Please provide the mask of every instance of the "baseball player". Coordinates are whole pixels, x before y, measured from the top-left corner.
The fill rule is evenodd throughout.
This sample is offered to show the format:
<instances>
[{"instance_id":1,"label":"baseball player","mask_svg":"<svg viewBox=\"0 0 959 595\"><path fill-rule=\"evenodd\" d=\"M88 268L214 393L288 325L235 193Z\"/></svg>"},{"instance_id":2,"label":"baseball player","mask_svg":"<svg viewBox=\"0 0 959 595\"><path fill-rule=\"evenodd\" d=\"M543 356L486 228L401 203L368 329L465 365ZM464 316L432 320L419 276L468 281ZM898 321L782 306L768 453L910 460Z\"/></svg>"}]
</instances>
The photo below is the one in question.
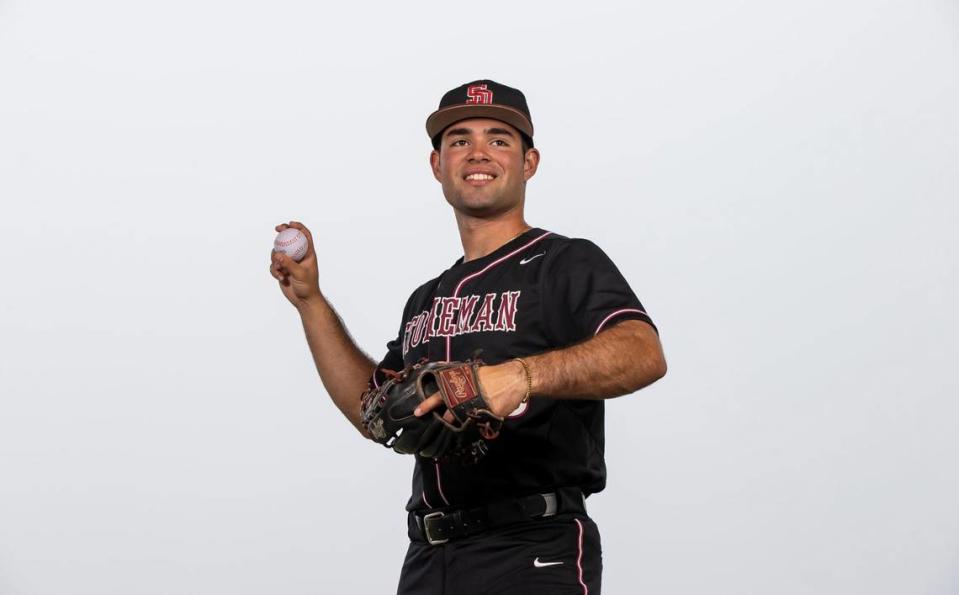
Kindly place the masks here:
<instances>
[{"instance_id":1,"label":"baseball player","mask_svg":"<svg viewBox=\"0 0 959 595\"><path fill-rule=\"evenodd\" d=\"M276 226L302 229L311 245L301 263L274 252L270 269L285 296L298 308L319 376L334 402L359 431L370 437L362 416L360 395L387 383L398 371L420 362L450 362L481 358L475 373L490 414L503 422L497 437L484 442L483 457L470 463L417 456L407 506L410 543L398 585L398 594L599 594L602 569L600 534L586 511L585 498L605 488L604 435L604 400L634 392L665 375L666 366L655 325L615 265L596 244L527 225L524 216L526 182L535 175L540 159L527 102L522 92L490 80L478 80L447 92L425 124L432 145L430 167L455 215L464 253L447 269L417 288L407 300L398 331L380 362L373 361L356 346L318 286L316 260L309 230L297 221ZM438 394L421 401L414 414L425 419L442 410L443 397Z\"/></svg>"}]
</instances>

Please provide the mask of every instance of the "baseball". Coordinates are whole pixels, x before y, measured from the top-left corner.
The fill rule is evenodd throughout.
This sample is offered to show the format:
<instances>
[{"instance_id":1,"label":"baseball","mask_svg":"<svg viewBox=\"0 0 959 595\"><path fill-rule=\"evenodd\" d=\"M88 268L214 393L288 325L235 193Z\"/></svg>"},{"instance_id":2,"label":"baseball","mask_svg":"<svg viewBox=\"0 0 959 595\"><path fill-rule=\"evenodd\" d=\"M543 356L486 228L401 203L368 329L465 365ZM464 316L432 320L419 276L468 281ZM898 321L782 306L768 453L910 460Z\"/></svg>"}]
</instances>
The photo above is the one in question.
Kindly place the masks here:
<instances>
[{"instance_id":1,"label":"baseball","mask_svg":"<svg viewBox=\"0 0 959 595\"><path fill-rule=\"evenodd\" d=\"M308 241L305 235L297 229L293 228L289 228L279 232L274 242L274 250L278 252L282 252L290 256L295 261L299 262L305 257L308 247Z\"/></svg>"}]
</instances>

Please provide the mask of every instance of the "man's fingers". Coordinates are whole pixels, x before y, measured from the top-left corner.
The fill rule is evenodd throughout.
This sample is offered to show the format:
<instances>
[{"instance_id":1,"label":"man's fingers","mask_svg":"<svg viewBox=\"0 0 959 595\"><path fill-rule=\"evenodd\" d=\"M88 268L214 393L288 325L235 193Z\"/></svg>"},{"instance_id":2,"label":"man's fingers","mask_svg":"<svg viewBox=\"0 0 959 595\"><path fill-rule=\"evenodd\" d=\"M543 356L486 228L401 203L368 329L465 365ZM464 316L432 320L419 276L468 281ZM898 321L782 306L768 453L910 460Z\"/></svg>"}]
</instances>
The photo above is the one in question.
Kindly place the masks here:
<instances>
[{"instance_id":1,"label":"man's fingers","mask_svg":"<svg viewBox=\"0 0 959 595\"><path fill-rule=\"evenodd\" d=\"M284 253L275 251L272 255L273 266L281 276L278 280L284 285L288 285L292 279L300 281L304 281L307 277L306 271L303 266Z\"/></svg>"},{"instance_id":2,"label":"man's fingers","mask_svg":"<svg viewBox=\"0 0 959 595\"><path fill-rule=\"evenodd\" d=\"M442 396L438 394L435 394L422 402L414 411L415 416L419 417L431 411L443 403Z\"/></svg>"},{"instance_id":3,"label":"man's fingers","mask_svg":"<svg viewBox=\"0 0 959 595\"><path fill-rule=\"evenodd\" d=\"M277 268L283 272L289 273L299 277L298 273L301 273L302 269L301 265L286 254L282 252L278 252L274 251L272 255L272 259Z\"/></svg>"},{"instance_id":4,"label":"man's fingers","mask_svg":"<svg viewBox=\"0 0 959 595\"><path fill-rule=\"evenodd\" d=\"M286 273L283 267L282 254L275 251L271 253L271 269L282 275Z\"/></svg>"},{"instance_id":5,"label":"man's fingers","mask_svg":"<svg viewBox=\"0 0 959 595\"><path fill-rule=\"evenodd\" d=\"M272 276L283 285L287 285L288 283L286 274L279 270L275 263L271 263L269 269Z\"/></svg>"}]
</instances>

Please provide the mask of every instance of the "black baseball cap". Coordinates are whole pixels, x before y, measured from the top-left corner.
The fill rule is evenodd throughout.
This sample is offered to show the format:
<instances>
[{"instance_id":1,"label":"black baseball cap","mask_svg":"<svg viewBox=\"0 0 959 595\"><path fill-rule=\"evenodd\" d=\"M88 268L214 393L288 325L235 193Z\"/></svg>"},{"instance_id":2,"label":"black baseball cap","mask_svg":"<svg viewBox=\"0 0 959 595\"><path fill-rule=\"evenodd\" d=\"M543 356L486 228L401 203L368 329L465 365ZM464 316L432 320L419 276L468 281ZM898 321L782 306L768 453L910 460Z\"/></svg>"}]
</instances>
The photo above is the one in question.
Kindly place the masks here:
<instances>
[{"instance_id":1,"label":"black baseball cap","mask_svg":"<svg viewBox=\"0 0 959 595\"><path fill-rule=\"evenodd\" d=\"M439 138L444 130L455 122L470 118L489 118L499 120L511 125L522 133L529 146L533 146L533 127L525 96L518 90L487 79L483 79L464 84L446 93L440 101L438 109L429 116L426 122L426 130L435 148L438 147Z\"/></svg>"}]
</instances>

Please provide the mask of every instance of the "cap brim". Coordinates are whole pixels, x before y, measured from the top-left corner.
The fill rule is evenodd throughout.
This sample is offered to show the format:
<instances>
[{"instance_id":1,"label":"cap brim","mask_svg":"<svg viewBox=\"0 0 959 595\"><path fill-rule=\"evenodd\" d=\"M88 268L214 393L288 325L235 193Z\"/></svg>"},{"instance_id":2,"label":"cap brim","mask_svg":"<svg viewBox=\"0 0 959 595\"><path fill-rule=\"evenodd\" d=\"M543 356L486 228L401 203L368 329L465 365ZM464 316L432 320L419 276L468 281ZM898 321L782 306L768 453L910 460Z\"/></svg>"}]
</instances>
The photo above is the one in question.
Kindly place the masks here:
<instances>
[{"instance_id":1,"label":"cap brim","mask_svg":"<svg viewBox=\"0 0 959 595\"><path fill-rule=\"evenodd\" d=\"M427 119L426 128L429 138L432 139L453 123L471 118L489 118L499 120L509 124L532 139L533 135L533 126L529 119L520 111L506 106L498 105L456 105L434 111Z\"/></svg>"}]
</instances>

